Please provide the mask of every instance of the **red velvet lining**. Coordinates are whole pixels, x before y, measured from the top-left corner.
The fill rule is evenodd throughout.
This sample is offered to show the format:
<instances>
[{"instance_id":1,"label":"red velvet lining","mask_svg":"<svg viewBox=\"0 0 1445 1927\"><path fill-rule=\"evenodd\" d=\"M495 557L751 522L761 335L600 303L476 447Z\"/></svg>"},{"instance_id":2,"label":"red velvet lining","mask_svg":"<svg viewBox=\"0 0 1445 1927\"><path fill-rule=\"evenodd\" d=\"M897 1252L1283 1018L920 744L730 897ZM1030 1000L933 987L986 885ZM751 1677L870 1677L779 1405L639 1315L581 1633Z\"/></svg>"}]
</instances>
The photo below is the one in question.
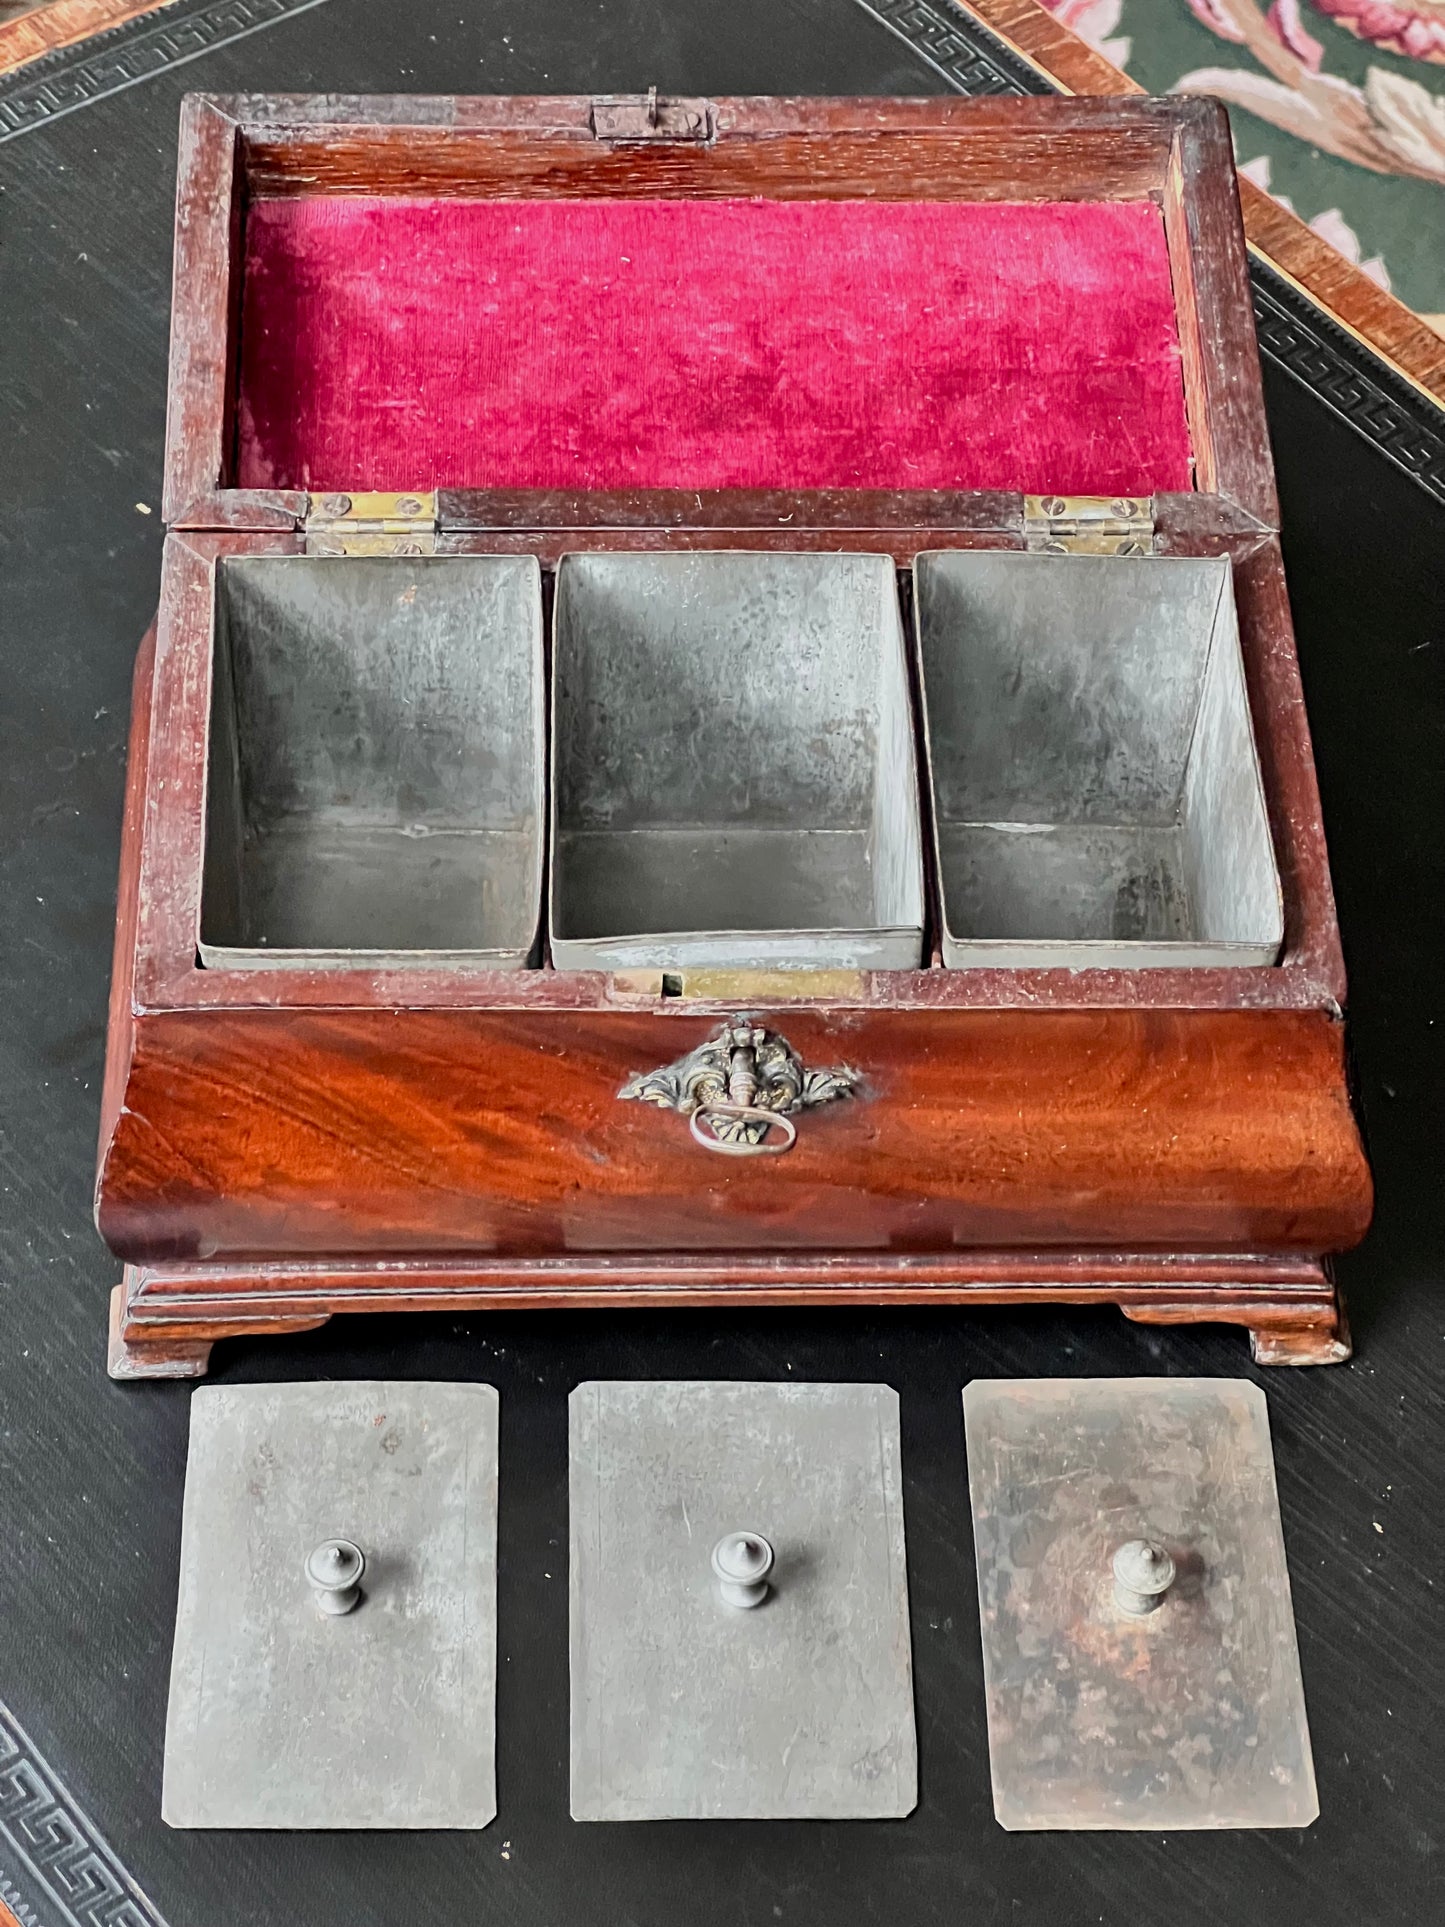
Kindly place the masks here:
<instances>
[{"instance_id":1,"label":"red velvet lining","mask_svg":"<svg viewBox=\"0 0 1445 1927\"><path fill-rule=\"evenodd\" d=\"M943 487L1138 494L1192 486L1177 326L1162 218L1152 203L1038 204L683 201L523 201L321 197L257 202L247 217L236 479L244 487Z\"/></svg>"}]
</instances>

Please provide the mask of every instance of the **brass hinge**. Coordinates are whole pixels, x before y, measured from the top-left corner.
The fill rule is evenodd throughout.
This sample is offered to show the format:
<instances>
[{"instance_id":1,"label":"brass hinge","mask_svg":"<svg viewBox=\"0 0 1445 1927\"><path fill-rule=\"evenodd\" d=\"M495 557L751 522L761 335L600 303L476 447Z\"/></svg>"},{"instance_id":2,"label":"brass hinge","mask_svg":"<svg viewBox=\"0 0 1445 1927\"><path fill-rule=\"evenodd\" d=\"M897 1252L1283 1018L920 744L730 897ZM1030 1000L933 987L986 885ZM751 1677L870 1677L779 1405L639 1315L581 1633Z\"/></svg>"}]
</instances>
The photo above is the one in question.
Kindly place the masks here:
<instances>
[{"instance_id":1,"label":"brass hinge","mask_svg":"<svg viewBox=\"0 0 1445 1927\"><path fill-rule=\"evenodd\" d=\"M1026 549L1032 552L1109 555L1152 554L1155 548L1155 527L1150 499L1094 496L1025 495L1023 526Z\"/></svg>"},{"instance_id":2,"label":"brass hinge","mask_svg":"<svg viewBox=\"0 0 1445 1927\"><path fill-rule=\"evenodd\" d=\"M703 99L661 99L655 86L646 95L597 97L593 102L591 120L593 134L600 140L622 142L658 140L703 142L711 139L714 129L714 110L711 102Z\"/></svg>"},{"instance_id":3,"label":"brass hinge","mask_svg":"<svg viewBox=\"0 0 1445 1927\"><path fill-rule=\"evenodd\" d=\"M337 491L310 495L303 528L308 555L424 555L435 553L438 516L436 491L402 493Z\"/></svg>"}]
</instances>

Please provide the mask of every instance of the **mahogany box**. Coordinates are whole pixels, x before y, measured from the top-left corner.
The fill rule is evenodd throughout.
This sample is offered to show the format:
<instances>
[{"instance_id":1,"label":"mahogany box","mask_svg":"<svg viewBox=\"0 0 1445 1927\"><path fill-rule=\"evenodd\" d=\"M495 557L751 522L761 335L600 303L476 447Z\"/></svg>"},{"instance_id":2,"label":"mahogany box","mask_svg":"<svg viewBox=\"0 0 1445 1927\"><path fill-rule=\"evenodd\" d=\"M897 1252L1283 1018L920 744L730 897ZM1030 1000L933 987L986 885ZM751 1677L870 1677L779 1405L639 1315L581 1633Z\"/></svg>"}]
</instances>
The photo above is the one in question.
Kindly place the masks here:
<instances>
[{"instance_id":1,"label":"mahogany box","mask_svg":"<svg viewBox=\"0 0 1445 1927\"><path fill-rule=\"evenodd\" d=\"M160 611L137 664L96 1204L98 1228L126 1268L111 1311L116 1376L200 1374L217 1336L312 1327L336 1311L753 1302L1108 1302L1141 1321L1243 1324L1261 1363L1330 1362L1349 1352L1328 1258L1364 1235L1372 1190L1347 1088L1341 955L1290 618L1227 120L1204 99L669 100L656 98L188 98L182 115Z\"/></svg>"}]
</instances>

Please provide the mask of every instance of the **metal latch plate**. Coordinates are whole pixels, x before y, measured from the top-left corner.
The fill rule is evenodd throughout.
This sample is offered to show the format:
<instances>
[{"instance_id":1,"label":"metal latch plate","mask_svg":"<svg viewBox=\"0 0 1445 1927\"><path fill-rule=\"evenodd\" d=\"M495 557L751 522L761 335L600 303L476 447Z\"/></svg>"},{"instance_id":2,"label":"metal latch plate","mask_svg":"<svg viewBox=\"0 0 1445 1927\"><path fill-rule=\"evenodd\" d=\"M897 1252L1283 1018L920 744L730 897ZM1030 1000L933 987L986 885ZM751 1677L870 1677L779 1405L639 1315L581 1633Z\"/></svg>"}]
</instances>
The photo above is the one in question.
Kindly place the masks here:
<instances>
[{"instance_id":1,"label":"metal latch plate","mask_svg":"<svg viewBox=\"0 0 1445 1927\"><path fill-rule=\"evenodd\" d=\"M591 117L593 134L600 140L623 142L658 140L704 142L713 137L714 113L712 102L700 98L662 99L654 86L646 95L595 98Z\"/></svg>"},{"instance_id":2,"label":"metal latch plate","mask_svg":"<svg viewBox=\"0 0 1445 1927\"><path fill-rule=\"evenodd\" d=\"M1161 1379L976 1381L963 1394L976 1549L995 1816L1009 1830L1304 1827L1319 1812L1263 1392L1246 1381ZM1121 1605L1116 1555L1141 1541L1160 1550L1165 1587L1151 1608L1127 1590Z\"/></svg>"},{"instance_id":3,"label":"metal latch plate","mask_svg":"<svg viewBox=\"0 0 1445 1927\"><path fill-rule=\"evenodd\" d=\"M1149 499L1095 496L1025 495L1023 524L1026 548L1032 552L1122 555L1153 553L1156 544L1152 503Z\"/></svg>"},{"instance_id":4,"label":"metal latch plate","mask_svg":"<svg viewBox=\"0 0 1445 1927\"><path fill-rule=\"evenodd\" d=\"M304 531L308 555L422 555L435 553L438 522L437 492L332 491L309 496Z\"/></svg>"},{"instance_id":5,"label":"metal latch plate","mask_svg":"<svg viewBox=\"0 0 1445 1927\"><path fill-rule=\"evenodd\" d=\"M163 1816L174 1827L337 1828L481 1828L494 1817L495 1573L498 1399L486 1385L364 1382L202 1388L194 1394L182 1530L180 1585L165 1748ZM354 1544L366 1557L355 1609L323 1609L308 1560L337 1540Z\"/></svg>"},{"instance_id":6,"label":"metal latch plate","mask_svg":"<svg viewBox=\"0 0 1445 1927\"><path fill-rule=\"evenodd\" d=\"M580 1385L570 1400L571 1806L575 1820L903 1817L916 1802L916 1758L896 1393L884 1386L726 1383L597 1382ZM766 1596L756 1611L729 1604L711 1560L726 1538L755 1533L765 1537L775 1557Z\"/></svg>"}]
</instances>

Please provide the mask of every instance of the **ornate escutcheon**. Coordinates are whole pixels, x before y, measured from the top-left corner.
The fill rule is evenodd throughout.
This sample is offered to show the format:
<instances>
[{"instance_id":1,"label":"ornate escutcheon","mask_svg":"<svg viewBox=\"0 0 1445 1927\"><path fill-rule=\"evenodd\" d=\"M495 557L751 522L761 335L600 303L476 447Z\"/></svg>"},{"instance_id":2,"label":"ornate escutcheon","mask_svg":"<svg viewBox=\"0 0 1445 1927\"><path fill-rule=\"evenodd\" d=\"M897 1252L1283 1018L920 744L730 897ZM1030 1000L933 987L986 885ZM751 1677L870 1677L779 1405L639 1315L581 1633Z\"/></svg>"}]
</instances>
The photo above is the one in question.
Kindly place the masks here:
<instances>
[{"instance_id":1,"label":"ornate escutcheon","mask_svg":"<svg viewBox=\"0 0 1445 1927\"><path fill-rule=\"evenodd\" d=\"M780 1154L791 1148L798 1135L790 1114L852 1094L859 1074L848 1067L808 1071L783 1037L747 1020L728 1020L715 1035L669 1066L631 1076L618 1092L619 1099L647 1101L687 1116L694 1139L709 1150L732 1156Z\"/></svg>"}]
</instances>

